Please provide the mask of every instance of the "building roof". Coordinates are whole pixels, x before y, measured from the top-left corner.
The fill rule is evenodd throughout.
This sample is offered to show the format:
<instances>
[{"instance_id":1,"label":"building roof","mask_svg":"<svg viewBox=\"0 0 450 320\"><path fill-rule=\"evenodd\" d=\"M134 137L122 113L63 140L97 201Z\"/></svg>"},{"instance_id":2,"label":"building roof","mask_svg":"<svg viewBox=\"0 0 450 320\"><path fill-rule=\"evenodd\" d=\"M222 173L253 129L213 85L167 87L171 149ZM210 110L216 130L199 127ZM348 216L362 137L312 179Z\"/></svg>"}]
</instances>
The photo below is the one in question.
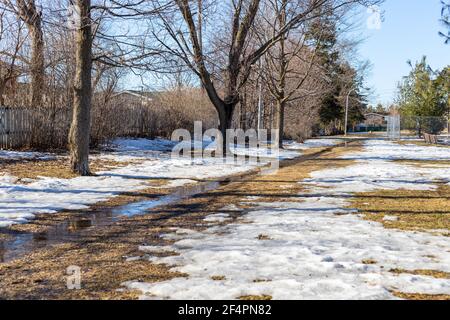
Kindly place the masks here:
<instances>
[{"instance_id":1,"label":"building roof","mask_svg":"<svg viewBox=\"0 0 450 320\"><path fill-rule=\"evenodd\" d=\"M133 96L134 97L149 101L149 102L154 100L155 96L155 94L151 92L140 91L134 90L125 90L114 95L113 97L117 97L125 95Z\"/></svg>"},{"instance_id":2,"label":"building roof","mask_svg":"<svg viewBox=\"0 0 450 320\"><path fill-rule=\"evenodd\" d=\"M387 116L382 114L376 113L371 112L369 113L364 114L365 117L370 116L381 117L385 118Z\"/></svg>"}]
</instances>

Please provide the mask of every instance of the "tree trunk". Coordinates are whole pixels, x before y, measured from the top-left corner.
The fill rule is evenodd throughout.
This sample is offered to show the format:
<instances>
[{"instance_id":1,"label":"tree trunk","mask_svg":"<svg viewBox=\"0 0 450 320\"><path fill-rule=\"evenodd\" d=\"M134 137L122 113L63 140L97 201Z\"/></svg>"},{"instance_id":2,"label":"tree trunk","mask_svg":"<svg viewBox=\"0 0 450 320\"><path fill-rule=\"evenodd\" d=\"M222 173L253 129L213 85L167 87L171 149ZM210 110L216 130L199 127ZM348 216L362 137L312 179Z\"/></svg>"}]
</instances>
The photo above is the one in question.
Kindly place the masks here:
<instances>
[{"instance_id":1,"label":"tree trunk","mask_svg":"<svg viewBox=\"0 0 450 320\"><path fill-rule=\"evenodd\" d=\"M81 22L76 34L76 59L75 76L73 90L74 99L73 102L73 117L69 135L69 142L71 169L76 173L85 176L90 174L89 165L90 123L90 116L92 93L92 77L91 73L92 69L92 35L90 13L90 0L76 0L78 5L81 18Z\"/></svg>"},{"instance_id":2,"label":"tree trunk","mask_svg":"<svg viewBox=\"0 0 450 320\"><path fill-rule=\"evenodd\" d=\"M275 118L276 120L276 126L278 133L278 139L277 143L279 148L283 148L284 129L285 111L285 102L282 100L278 100L277 102Z\"/></svg>"},{"instance_id":3,"label":"tree trunk","mask_svg":"<svg viewBox=\"0 0 450 320\"><path fill-rule=\"evenodd\" d=\"M45 80L44 39L42 27L42 20L41 13L38 11L34 0L18 0L17 3L19 7L19 14L21 19L27 26L31 39L32 43L31 47L32 49L30 65L31 83L31 97L30 101L32 106L37 107L41 106L43 100L43 96Z\"/></svg>"},{"instance_id":4,"label":"tree trunk","mask_svg":"<svg viewBox=\"0 0 450 320\"><path fill-rule=\"evenodd\" d=\"M4 94L5 88L5 84L1 83L0 84L0 107L3 107L5 103Z\"/></svg>"},{"instance_id":5,"label":"tree trunk","mask_svg":"<svg viewBox=\"0 0 450 320\"><path fill-rule=\"evenodd\" d=\"M32 90L31 105L37 107L42 105L43 99L44 84L45 78L44 46L44 42L40 16L38 16L35 21L35 22L30 28L30 34L32 38L32 47L31 70L31 92Z\"/></svg>"},{"instance_id":6,"label":"tree trunk","mask_svg":"<svg viewBox=\"0 0 450 320\"><path fill-rule=\"evenodd\" d=\"M222 107L218 108L219 118L220 123L219 128L221 132L223 139L223 154L224 156L231 155L231 150L229 145L227 142L227 130L231 128L232 124L233 112L235 105L229 104L224 104Z\"/></svg>"},{"instance_id":7,"label":"tree trunk","mask_svg":"<svg viewBox=\"0 0 450 320\"><path fill-rule=\"evenodd\" d=\"M285 44L285 38L286 37L282 36L279 42L279 82L277 90L277 108L275 117L277 122L276 124L278 132L278 148L283 148L284 128L284 120L285 114L284 114L286 102L286 92L285 94L286 86L286 78L287 66ZM279 17L279 22L281 28L285 27L286 23L286 10L287 0L282 0L282 8Z\"/></svg>"}]
</instances>

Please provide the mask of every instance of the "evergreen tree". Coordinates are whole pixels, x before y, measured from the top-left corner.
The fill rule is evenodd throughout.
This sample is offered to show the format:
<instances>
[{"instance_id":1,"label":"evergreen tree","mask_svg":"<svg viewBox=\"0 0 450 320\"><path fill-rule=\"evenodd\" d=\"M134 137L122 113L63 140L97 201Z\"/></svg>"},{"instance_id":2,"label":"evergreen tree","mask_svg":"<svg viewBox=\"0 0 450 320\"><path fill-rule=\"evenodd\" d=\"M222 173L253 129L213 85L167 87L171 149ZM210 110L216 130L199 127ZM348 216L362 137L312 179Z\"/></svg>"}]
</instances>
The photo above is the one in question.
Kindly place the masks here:
<instances>
[{"instance_id":1,"label":"evergreen tree","mask_svg":"<svg viewBox=\"0 0 450 320\"><path fill-rule=\"evenodd\" d=\"M412 69L410 73L399 86L398 104L403 115L410 116L414 118L417 123L418 134L421 134L423 130L428 133L435 134L439 133L444 127L441 117L448 111L448 82L448 75L445 71L438 75L430 67L427 63L425 56L414 66L410 63Z\"/></svg>"}]
</instances>

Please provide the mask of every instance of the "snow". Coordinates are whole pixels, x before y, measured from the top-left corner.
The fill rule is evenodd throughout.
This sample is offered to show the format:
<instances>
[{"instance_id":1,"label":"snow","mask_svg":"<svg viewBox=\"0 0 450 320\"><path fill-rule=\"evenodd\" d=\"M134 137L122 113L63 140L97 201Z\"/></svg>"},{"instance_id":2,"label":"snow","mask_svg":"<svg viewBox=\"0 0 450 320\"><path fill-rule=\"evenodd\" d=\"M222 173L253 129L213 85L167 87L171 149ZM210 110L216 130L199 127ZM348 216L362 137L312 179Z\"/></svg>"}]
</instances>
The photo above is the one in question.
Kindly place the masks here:
<instances>
[{"instance_id":1,"label":"snow","mask_svg":"<svg viewBox=\"0 0 450 320\"><path fill-rule=\"evenodd\" d=\"M51 160L57 158L53 155L45 153L33 152L21 152L4 150L0 150L0 161L3 160Z\"/></svg>"},{"instance_id":2,"label":"snow","mask_svg":"<svg viewBox=\"0 0 450 320\"><path fill-rule=\"evenodd\" d=\"M348 196L355 192L402 188L417 190L433 190L437 181L450 181L450 168L423 168L391 162L395 159L449 159L450 151L413 145L404 147L391 142L372 140L367 142L363 152L342 157L348 159L358 159L356 163L345 168L329 169L314 172L309 180L301 181L309 188L309 195L300 202L261 203L244 218L253 223L243 224L233 223L226 226L215 226L202 232L184 230L163 236L176 241L173 245L160 247L156 250L176 251L179 256L161 257L149 256L152 262L172 266L172 270L188 274L188 278L176 278L158 283L129 282L124 284L127 288L141 290L143 299L234 299L246 295L269 295L276 299L395 299L391 291L428 294L450 294L450 280L409 274L394 274L388 271L392 269L414 270L423 269L450 272L450 238L436 235L426 232L410 232L386 229L379 223L363 220L354 210L348 209ZM213 281L212 276L225 276L225 281ZM257 239L262 233L270 239L264 241ZM374 260L375 264L363 264L366 259Z\"/></svg>"},{"instance_id":3,"label":"snow","mask_svg":"<svg viewBox=\"0 0 450 320\"><path fill-rule=\"evenodd\" d=\"M304 150L312 148L328 147L336 145L342 143L342 140L336 139L311 139L304 142L305 143L300 143L293 141L285 141L284 145L286 149L297 150Z\"/></svg>"},{"instance_id":4,"label":"snow","mask_svg":"<svg viewBox=\"0 0 450 320\"><path fill-rule=\"evenodd\" d=\"M224 222L228 220L230 220L230 216L227 214L213 214L215 215L210 215L205 218L204 221L208 222L212 222L212 223L216 222L220 223Z\"/></svg>"},{"instance_id":5,"label":"snow","mask_svg":"<svg viewBox=\"0 0 450 320\"><path fill-rule=\"evenodd\" d=\"M144 139L117 139L112 143L113 150L94 157L100 159L108 159L129 164L124 167L98 173L96 177L80 177L72 179L42 178L29 182L25 185L18 184L18 179L6 174L0 176L0 227L6 227L14 224L25 223L34 218L36 214L48 214L63 210L82 210L95 203L106 200L123 192L138 191L150 187L149 182L160 179L167 181L166 188L180 187L200 181L244 173L254 169L259 165L263 165L268 162L263 162L259 164L239 162L235 163L225 163L220 159L208 158L191 160L183 158L171 158L170 152L177 143L161 139L152 140ZM28 159L51 159L51 155L35 153L12 152L0 151L0 157L19 160ZM153 202L140 203L125 209L120 213L130 215L140 213L144 210L163 204L166 199L157 199ZM297 156L301 154L297 153L281 154L279 158Z\"/></svg>"},{"instance_id":6,"label":"snow","mask_svg":"<svg viewBox=\"0 0 450 320\"><path fill-rule=\"evenodd\" d=\"M402 145L391 141L383 140L371 140L365 151L353 154L345 158L360 160L364 159L369 160L375 160L377 159L386 160L450 160L450 150L448 147L432 146L419 146L415 144L410 144Z\"/></svg>"}]
</instances>

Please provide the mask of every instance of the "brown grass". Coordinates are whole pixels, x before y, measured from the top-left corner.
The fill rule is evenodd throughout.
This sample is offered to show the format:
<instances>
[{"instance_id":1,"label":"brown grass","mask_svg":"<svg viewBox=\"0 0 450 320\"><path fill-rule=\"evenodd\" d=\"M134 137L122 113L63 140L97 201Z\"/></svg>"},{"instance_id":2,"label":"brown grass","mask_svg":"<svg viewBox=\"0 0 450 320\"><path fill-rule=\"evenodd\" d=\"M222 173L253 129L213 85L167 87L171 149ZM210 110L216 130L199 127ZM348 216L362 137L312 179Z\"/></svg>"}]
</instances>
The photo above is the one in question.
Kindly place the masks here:
<instances>
[{"instance_id":1,"label":"brown grass","mask_svg":"<svg viewBox=\"0 0 450 320\"><path fill-rule=\"evenodd\" d=\"M416 294L412 294L397 292L393 291L392 294L397 297L402 299L411 300L433 300L446 301L450 300L450 295L434 295L420 294L414 293Z\"/></svg>"},{"instance_id":2,"label":"brown grass","mask_svg":"<svg viewBox=\"0 0 450 320\"><path fill-rule=\"evenodd\" d=\"M262 235L260 235L256 238L261 241L268 241L273 239L270 237L271 236L260 234Z\"/></svg>"},{"instance_id":3,"label":"brown grass","mask_svg":"<svg viewBox=\"0 0 450 320\"><path fill-rule=\"evenodd\" d=\"M415 270L409 271L411 270L395 269L391 269L390 272L396 274L410 274L415 275L428 276L433 277L439 279L450 279L450 273L434 270Z\"/></svg>"},{"instance_id":4,"label":"brown grass","mask_svg":"<svg viewBox=\"0 0 450 320\"><path fill-rule=\"evenodd\" d=\"M368 265L374 265L378 263L376 260L370 259L366 259L362 261L363 264Z\"/></svg>"},{"instance_id":5,"label":"brown grass","mask_svg":"<svg viewBox=\"0 0 450 320\"><path fill-rule=\"evenodd\" d=\"M358 209L360 213L364 214L365 219L382 223L387 228L391 228L405 230L421 231L434 230L450 230L450 186L441 184L436 191L393 190L384 190L368 193L359 193L352 199L350 207ZM396 221L387 221L383 220L385 216L394 216L399 219Z\"/></svg>"},{"instance_id":6,"label":"brown grass","mask_svg":"<svg viewBox=\"0 0 450 320\"><path fill-rule=\"evenodd\" d=\"M40 177L44 177L66 179L70 179L78 176L72 172L69 167L68 158L64 157L61 157L56 160L42 161L25 161L0 164L0 172L4 172L16 177L20 180L27 179L36 179ZM110 160L104 160L96 159L90 162L91 171L95 174L97 172L130 165L132 163L126 162L118 162Z\"/></svg>"}]
</instances>

